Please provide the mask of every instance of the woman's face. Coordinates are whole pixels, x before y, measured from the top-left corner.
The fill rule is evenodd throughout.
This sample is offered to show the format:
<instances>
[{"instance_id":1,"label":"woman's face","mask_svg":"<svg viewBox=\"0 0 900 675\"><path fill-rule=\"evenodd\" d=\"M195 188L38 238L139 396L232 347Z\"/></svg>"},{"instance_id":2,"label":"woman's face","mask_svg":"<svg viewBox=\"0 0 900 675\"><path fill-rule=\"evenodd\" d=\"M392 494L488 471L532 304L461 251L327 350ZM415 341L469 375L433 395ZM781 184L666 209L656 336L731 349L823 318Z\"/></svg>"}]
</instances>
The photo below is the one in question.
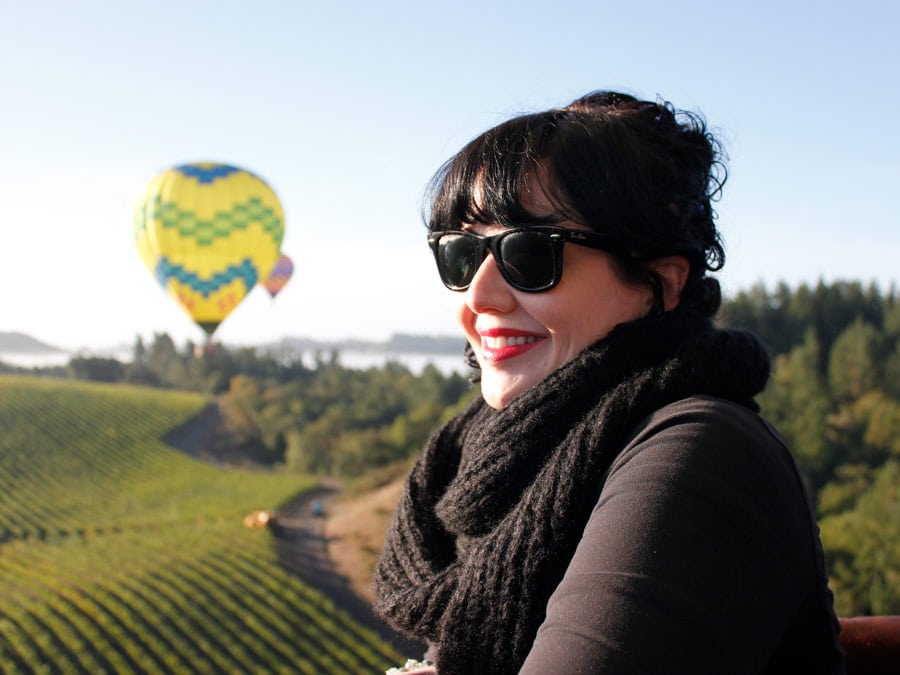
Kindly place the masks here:
<instances>
[{"instance_id":1,"label":"woman's face","mask_svg":"<svg viewBox=\"0 0 900 675\"><path fill-rule=\"evenodd\" d=\"M574 357L585 348L606 335L618 324L639 318L649 311L653 297L650 287L629 285L619 279L614 272L609 254L567 242L564 249L563 274L559 284L548 292L529 293L516 290L503 279L491 254L485 258L467 290L461 293L456 317L475 353L481 369L481 385L483 397L490 406L500 409ZM463 228L480 235L491 235L503 230L500 225L470 225ZM538 189L537 204L530 204L530 210L540 216L546 201ZM585 229L571 222L561 222L560 226L572 229Z\"/></svg>"}]
</instances>

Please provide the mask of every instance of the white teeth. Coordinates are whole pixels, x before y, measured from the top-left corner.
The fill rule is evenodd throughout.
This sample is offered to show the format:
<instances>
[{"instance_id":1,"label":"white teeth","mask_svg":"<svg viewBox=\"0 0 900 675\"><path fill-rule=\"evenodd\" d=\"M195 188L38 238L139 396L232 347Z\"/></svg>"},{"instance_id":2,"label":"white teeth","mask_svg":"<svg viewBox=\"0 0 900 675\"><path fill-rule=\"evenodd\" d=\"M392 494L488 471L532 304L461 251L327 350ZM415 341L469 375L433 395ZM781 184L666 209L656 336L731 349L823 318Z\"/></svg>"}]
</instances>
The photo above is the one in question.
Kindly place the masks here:
<instances>
[{"instance_id":1,"label":"white teeth","mask_svg":"<svg viewBox=\"0 0 900 675\"><path fill-rule=\"evenodd\" d=\"M510 346L517 346L526 344L530 344L536 341L536 337L532 336L515 336L507 337L503 336L495 337L482 336L482 342L485 347L491 349L501 349Z\"/></svg>"}]
</instances>

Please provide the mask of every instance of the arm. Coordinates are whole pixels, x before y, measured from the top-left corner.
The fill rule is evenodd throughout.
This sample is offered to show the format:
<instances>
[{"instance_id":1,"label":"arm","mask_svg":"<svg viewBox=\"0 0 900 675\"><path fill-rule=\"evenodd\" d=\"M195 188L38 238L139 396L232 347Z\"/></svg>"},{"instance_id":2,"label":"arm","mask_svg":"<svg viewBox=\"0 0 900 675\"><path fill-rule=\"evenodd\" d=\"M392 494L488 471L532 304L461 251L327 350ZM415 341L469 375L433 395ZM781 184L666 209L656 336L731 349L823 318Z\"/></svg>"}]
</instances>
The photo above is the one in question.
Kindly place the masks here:
<instances>
[{"instance_id":1,"label":"arm","mask_svg":"<svg viewBox=\"0 0 900 675\"><path fill-rule=\"evenodd\" d=\"M695 398L668 407L650 418L615 461L565 577L549 601L547 615L521 673L617 673L760 673L817 583L815 541L807 502L788 452L757 416L717 399Z\"/></svg>"}]
</instances>

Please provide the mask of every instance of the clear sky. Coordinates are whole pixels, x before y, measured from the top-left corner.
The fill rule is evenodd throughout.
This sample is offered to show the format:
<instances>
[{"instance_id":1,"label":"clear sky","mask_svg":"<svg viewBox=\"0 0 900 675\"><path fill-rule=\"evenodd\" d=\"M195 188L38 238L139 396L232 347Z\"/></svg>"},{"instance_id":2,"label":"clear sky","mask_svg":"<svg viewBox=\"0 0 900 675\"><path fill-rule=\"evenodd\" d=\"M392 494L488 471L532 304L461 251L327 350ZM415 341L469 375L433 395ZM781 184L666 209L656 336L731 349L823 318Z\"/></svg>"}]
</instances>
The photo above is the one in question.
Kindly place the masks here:
<instances>
[{"instance_id":1,"label":"clear sky","mask_svg":"<svg viewBox=\"0 0 900 675\"><path fill-rule=\"evenodd\" d=\"M721 137L729 156L729 179L717 210L729 257L720 278L728 295L759 282L876 281L885 291L898 280L900 168L900 2L892 0L700 0L390 1L156 0L152 1L0 2L0 331L20 331L67 349L108 347L167 332L178 342L202 340L203 334L157 284L135 250L131 227L133 199L154 174L177 163L206 160L235 164L259 174L276 190L287 214L283 251L295 260L295 276L274 302L257 287L220 327L215 337L227 344L257 344L288 336L383 339L394 333L453 334L452 294L442 289L425 243L420 208L423 188L437 167L469 139L511 115L562 105L592 89L615 88L701 112Z\"/></svg>"}]
</instances>

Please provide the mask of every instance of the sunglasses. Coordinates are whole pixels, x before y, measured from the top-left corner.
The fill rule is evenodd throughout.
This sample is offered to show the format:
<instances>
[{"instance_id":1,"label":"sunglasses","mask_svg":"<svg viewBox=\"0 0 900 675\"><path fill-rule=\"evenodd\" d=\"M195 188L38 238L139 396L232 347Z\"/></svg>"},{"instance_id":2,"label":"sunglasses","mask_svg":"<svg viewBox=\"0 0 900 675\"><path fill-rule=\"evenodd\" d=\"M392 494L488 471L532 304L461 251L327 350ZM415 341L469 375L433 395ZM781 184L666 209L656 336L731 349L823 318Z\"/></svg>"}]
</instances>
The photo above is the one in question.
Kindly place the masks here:
<instances>
[{"instance_id":1,"label":"sunglasses","mask_svg":"<svg viewBox=\"0 0 900 675\"><path fill-rule=\"evenodd\" d=\"M434 254L439 274L444 285L452 291L466 291L487 254L491 253L502 276L513 288L526 292L541 292L550 290L560 282L562 274L563 246L567 242L620 255L620 249L608 235L590 231L574 230L553 226L512 227L492 236L481 236L465 231L456 230L434 231L428 237L428 242Z\"/></svg>"}]
</instances>

